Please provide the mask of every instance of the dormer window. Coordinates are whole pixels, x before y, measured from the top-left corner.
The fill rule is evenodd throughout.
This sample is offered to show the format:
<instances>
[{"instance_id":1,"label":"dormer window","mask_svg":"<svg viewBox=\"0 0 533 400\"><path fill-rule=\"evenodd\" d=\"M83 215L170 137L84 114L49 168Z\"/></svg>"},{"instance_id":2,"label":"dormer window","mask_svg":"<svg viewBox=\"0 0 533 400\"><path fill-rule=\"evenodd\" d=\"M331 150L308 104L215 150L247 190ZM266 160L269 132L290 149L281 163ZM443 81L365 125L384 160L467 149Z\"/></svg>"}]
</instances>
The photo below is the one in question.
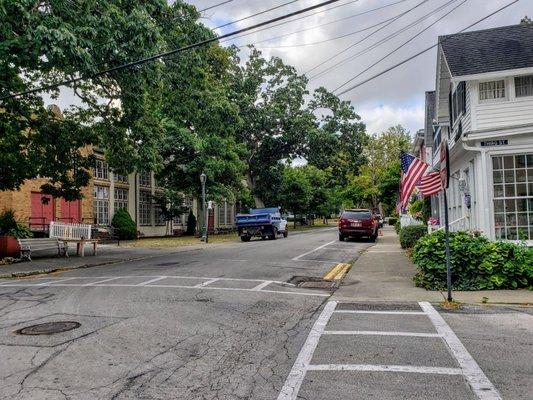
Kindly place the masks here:
<instances>
[{"instance_id":1,"label":"dormer window","mask_svg":"<svg viewBox=\"0 0 533 400\"><path fill-rule=\"evenodd\" d=\"M497 81L481 82L479 85L479 97L480 101L486 101L498 99L505 99L506 97L505 84L505 80L499 80Z\"/></svg>"},{"instance_id":2,"label":"dormer window","mask_svg":"<svg viewBox=\"0 0 533 400\"><path fill-rule=\"evenodd\" d=\"M515 77L515 83L516 97L522 97L533 96L533 75L528 75L530 76Z\"/></svg>"}]
</instances>

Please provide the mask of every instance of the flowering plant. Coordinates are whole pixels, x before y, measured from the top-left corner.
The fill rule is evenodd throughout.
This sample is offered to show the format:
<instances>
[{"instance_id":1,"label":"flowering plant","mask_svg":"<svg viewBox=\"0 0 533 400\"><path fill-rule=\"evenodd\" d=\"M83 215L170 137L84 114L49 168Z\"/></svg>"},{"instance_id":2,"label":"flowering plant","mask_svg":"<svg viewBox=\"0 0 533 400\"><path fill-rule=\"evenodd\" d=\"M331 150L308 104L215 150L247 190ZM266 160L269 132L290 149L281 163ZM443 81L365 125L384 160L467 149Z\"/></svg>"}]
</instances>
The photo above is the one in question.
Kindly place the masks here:
<instances>
[{"instance_id":1,"label":"flowering plant","mask_svg":"<svg viewBox=\"0 0 533 400\"><path fill-rule=\"evenodd\" d=\"M435 217L430 217L428 220L428 225L433 225L431 226L439 225L439 219Z\"/></svg>"}]
</instances>

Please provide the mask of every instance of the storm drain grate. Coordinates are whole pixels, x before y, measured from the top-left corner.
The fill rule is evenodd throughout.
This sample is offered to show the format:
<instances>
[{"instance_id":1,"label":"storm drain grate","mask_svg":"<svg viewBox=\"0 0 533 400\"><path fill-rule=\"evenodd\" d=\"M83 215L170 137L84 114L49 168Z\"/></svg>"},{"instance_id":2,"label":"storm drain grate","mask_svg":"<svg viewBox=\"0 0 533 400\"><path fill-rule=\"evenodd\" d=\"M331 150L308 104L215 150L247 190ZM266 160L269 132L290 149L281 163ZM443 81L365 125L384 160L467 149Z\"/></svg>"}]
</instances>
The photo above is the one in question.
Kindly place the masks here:
<instances>
[{"instance_id":1,"label":"storm drain grate","mask_svg":"<svg viewBox=\"0 0 533 400\"><path fill-rule=\"evenodd\" d=\"M47 335L69 331L77 328L81 326L81 324L77 322L73 321L57 321L55 322L50 322L32 325L20 329L14 332L23 335Z\"/></svg>"}]
</instances>

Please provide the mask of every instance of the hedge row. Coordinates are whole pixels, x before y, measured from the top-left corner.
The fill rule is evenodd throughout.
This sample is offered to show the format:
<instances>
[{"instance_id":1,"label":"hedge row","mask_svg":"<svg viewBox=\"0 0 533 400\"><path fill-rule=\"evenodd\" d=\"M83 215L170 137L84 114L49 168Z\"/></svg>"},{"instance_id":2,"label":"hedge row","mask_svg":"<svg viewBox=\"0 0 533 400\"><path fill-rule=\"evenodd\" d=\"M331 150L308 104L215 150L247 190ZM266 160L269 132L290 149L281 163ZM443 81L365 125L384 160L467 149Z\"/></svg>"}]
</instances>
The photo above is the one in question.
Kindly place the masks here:
<instances>
[{"instance_id":1,"label":"hedge row","mask_svg":"<svg viewBox=\"0 0 533 400\"><path fill-rule=\"evenodd\" d=\"M450 234L450 244L452 279L453 289L458 290L471 290L533 288L533 248L508 242L491 242L485 237L467 232L455 232ZM446 286L446 270L445 235L443 231L437 231L418 240L412 251L413 260L420 270L414 278L415 285L430 290L444 290Z\"/></svg>"}]
</instances>

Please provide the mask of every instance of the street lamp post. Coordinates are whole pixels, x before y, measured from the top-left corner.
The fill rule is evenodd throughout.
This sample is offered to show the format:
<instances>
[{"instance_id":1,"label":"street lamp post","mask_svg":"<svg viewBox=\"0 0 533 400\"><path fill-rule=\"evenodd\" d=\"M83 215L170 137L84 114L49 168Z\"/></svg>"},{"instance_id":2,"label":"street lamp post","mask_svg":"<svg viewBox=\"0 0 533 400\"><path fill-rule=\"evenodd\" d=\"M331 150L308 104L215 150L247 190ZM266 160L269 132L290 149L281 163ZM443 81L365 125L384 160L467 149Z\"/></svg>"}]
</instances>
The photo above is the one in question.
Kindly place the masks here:
<instances>
[{"instance_id":1,"label":"street lamp post","mask_svg":"<svg viewBox=\"0 0 533 400\"><path fill-rule=\"evenodd\" d=\"M207 244L208 240L208 224L206 212L206 191L205 186L207 177L205 173L200 174L200 179L202 186L202 204L203 226L203 238Z\"/></svg>"}]
</instances>

